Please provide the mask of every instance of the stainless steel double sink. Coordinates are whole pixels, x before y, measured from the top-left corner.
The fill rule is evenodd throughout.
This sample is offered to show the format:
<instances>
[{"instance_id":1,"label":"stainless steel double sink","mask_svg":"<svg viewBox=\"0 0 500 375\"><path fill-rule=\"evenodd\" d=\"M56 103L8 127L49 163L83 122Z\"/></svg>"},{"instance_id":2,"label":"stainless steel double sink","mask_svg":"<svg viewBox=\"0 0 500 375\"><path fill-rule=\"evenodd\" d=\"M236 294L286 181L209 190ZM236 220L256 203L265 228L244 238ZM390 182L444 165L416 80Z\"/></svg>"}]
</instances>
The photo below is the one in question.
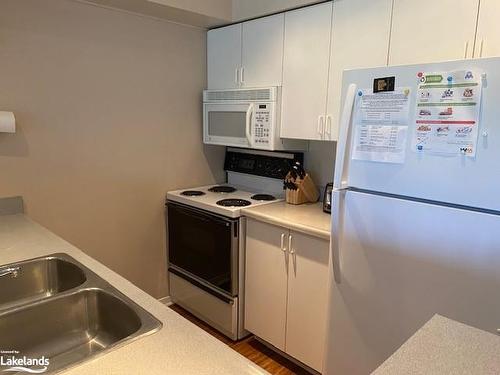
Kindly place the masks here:
<instances>
[{"instance_id":1,"label":"stainless steel double sink","mask_svg":"<svg viewBox=\"0 0 500 375\"><path fill-rule=\"evenodd\" d=\"M59 253L16 263L0 266L0 357L0 372L13 367L9 359L26 357L32 359L48 358L49 362L47 372L58 371L116 348L160 329L162 324L149 313L86 267L67 254ZM43 364L30 369L43 370Z\"/></svg>"}]
</instances>

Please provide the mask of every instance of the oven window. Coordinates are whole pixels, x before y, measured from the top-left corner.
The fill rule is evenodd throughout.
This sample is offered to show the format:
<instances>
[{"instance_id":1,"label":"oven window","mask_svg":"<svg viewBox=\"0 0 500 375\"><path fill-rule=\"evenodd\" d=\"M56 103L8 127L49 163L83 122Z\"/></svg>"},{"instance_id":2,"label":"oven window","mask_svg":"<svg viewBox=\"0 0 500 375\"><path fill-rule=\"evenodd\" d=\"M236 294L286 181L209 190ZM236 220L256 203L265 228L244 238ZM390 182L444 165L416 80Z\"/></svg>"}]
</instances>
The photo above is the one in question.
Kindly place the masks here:
<instances>
[{"instance_id":1,"label":"oven window","mask_svg":"<svg viewBox=\"0 0 500 375\"><path fill-rule=\"evenodd\" d=\"M216 287L233 295L231 279L232 228L232 222L221 219L215 216L175 205L169 204L168 211L169 262L174 265L206 281Z\"/></svg>"},{"instance_id":2,"label":"oven window","mask_svg":"<svg viewBox=\"0 0 500 375\"><path fill-rule=\"evenodd\" d=\"M246 122L246 112L224 111L208 111L208 132L210 136L215 136L239 138L245 138Z\"/></svg>"}]
</instances>

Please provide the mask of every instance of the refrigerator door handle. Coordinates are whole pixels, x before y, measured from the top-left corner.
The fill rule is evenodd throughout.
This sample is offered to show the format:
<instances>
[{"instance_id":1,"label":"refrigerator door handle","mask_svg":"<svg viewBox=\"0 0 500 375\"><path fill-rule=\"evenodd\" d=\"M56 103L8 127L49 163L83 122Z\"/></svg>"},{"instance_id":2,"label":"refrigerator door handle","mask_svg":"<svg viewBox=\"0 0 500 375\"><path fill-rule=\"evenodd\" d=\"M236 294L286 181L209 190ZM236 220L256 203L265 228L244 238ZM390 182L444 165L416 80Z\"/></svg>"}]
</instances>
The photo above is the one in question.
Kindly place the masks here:
<instances>
[{"instance_id":1,"label":"refrigerator door handle","mask_svg":"<svg viewBox=\"0 0 500 375\"><path fill-rule=\"evenodd\" d=\"M342 113L340 123L335 166L333 188L338 189L347 188L347 173L346 160L350 150L349 144L352 112L357 89L356 84L350 84L347 90L345 102Z\"/></svg>"},{"instance_id":2,"label":"refrigerator door handle","mask_svg":"<svg viewBox=\"0 0 500 375\"><path fill-rule=\"evenodd\" d=\"M346 190L335 190L332 192L331 215L331 239L330 244L331 258L333 270L333 275L334 279L337 284L341 283L340 251L340 234L342 231L344 216L344 206Z\"/></svg>"}]
</instances>

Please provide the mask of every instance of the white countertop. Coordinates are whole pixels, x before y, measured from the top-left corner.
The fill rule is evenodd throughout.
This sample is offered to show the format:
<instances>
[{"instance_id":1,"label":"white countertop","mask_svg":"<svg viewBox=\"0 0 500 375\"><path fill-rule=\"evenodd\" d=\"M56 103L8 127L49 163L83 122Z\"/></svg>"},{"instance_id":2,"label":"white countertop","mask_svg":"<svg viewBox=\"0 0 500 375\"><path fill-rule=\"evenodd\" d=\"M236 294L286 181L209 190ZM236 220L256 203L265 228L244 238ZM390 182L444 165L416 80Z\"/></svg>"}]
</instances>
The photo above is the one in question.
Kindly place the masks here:
<instances>
[{"instance_id":1,"label":"white countertop","mask_svg":"<svg viewBox=\"0 0 500 375\"><path fill-rule=\"evenodd\" d=\"M282 226L307 234L329 240L330 238L330 227L331 215L322 211L322 203L317 203L294 205L282 201L280 202L255 207L243 208L241 211L243 215L252 218L275 225Z\"/></svg>"},{"instance_id":2,"label":"white countertop","mask_svg":"<svg viewBox=\"0 0 500 375\"><path fill-rule=\"evenodd\" d=\"M488 332L483 331L441 316L436 315L419 330L372 374L377 375L398 375L402 374L437 375L449 374L458 375L500 374L500 337Z\"/></svg>"},{"instance_id":3,"label":"white countertop","mask_svg":"<svg viewBox=\"0 0 500 375\"><path fill-rule=\"evenodd\" d=\"M0 265L59 252L67 253L92 270L153 315L164 324L159 331L89 361L68 369L63 373L72 375L81 374L163 374L266 374L266 372L210 335L165 306L136 286L49 231L32 221L22 214L14 215L0 216Z\"/></svg>"}]
</instances>

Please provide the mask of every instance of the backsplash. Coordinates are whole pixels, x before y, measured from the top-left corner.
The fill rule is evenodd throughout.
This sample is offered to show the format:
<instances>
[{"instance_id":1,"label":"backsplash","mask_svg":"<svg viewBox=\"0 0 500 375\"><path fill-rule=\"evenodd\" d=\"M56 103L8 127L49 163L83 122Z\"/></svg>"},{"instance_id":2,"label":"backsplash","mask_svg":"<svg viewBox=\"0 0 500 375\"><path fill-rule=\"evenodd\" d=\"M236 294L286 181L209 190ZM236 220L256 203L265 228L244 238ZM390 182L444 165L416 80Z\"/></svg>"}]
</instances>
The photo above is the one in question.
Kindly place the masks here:
<instances>
[{"instance_id":1,"label":"backsplash","mask_svg":"<svg viewBox=\"0 0 500 375\"><path fill-rule=\"evenodd\" d=\"M15 196L17 197L10 197L0 198L0 216L5 215L21 214L24 213L23 199L19 196Z\"/></svg>"},{"instance_id":2,"label":"backsplash","mask_svg":"<svg viewBox=\"0 0 500 375\"><path fill-rule=\"evenodd\" d=\"M309 141L309 150L304 153L304 162L305 168L311 176L313 180L320 190L320 199L323 200L323 193L326 184L333 181L336 147L336 142L314 141Z\"/></svg>"}]
</instances>

